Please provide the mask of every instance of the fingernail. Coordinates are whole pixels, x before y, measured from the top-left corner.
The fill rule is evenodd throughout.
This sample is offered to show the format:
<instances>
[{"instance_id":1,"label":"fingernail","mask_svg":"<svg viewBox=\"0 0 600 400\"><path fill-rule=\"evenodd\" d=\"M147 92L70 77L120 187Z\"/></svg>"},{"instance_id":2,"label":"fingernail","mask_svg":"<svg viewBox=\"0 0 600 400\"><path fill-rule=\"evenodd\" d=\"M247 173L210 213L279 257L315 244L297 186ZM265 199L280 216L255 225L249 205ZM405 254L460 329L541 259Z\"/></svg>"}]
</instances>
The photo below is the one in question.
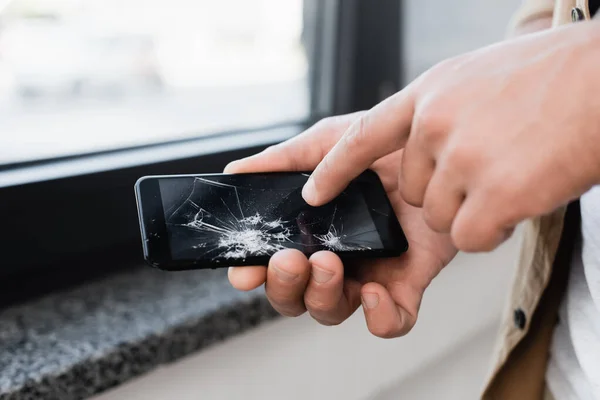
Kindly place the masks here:
<instances>
[{"instance_id":1,"label":"fingernail","mask_svg":"<svg viewBox=\"0 0 600 400\"><path fill-rule=\"evenodd\" d=\"M311 274L314 280L318 283L322 284L327 282L330 281L334 274L333 272L326 270L316 266L313 266L311 270Z\"/></svg>"},{"instance_id":2,"label":"fingernail","mask_svg":"<svg viewBox=\"0 0 600 400\"><path fill-rule=\"evenodd\" d=\"M371 309L376 308L379 302L379 296L375 293L364 293L362 296L362 302L364 307L368 309Z\"/></svg>"},{"instance_id":3,"label":"fingernail","mask_svg":"<svg viewBox=\"0 0 600 400\"><path fill-rule=\"evenodd\" d=\"M300 276L297 274L295 274L284 270L276 266L272 267L278 278L286 282L292 282L298 278Z\"/></svg>"},{"instance_id":4,"label":"fingernail","mask_svg":"<svg viewBox=\"0 0 600 400\"><path fill-rule=\"evenodd\" d=\"M302 196L306 202L310 204L314 204L316 201L316 190L313 178L312 179L312 175L308 180L304 186L302 190Z\"/></svg>"}]
</instances>

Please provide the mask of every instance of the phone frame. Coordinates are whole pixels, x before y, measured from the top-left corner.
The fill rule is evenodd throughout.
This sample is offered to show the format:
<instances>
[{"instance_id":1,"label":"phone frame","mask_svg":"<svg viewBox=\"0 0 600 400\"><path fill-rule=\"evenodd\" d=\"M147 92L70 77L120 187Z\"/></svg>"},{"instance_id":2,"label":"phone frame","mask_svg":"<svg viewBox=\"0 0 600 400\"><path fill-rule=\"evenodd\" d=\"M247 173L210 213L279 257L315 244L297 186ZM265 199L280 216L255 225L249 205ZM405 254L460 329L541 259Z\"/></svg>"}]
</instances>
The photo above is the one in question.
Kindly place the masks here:
<instances>
[{"instance_id":1,"label":"phone frame","mask_svg":"<svg viewBox=\"0 0 600 400\"><path fill-rule=\"evenodd\" d=\"M164 213L163 203L158 179L168 179L223 176L228 174L208 174L153 175L140 178L135 185L135 194L140 225L144 258L147 263L156 268L168 271L176 271L196 269L210 269L233 266L267 265L269 260L270 256L254 256L241 260L173 260L171 256L170 239ZM366 258L397 257L408 250L408 242L400 225L395 215L391 218L382 214L372 211L379 205L394 210L379 178L375 172L368 170L359 176L356 180L368 180L370 184L376 184L383 195L381 197L375 190L362 192L371 217L381 240L384 248L364 251L343 251L335 253L343 260ZM310 174L310 172L261 172L257 173L246 173L234 175L268 175L279 176L303 174Z\"/></svg>"}]
</instances>

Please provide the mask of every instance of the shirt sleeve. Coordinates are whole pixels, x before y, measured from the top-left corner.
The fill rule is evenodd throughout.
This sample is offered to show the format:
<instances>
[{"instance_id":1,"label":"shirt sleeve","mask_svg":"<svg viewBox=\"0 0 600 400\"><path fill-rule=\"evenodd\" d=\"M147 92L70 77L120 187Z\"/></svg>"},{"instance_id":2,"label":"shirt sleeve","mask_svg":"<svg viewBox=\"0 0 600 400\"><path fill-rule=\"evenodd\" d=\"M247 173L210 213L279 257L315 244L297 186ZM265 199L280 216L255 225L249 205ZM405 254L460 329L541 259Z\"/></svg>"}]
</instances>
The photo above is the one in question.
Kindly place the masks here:
<instances>
[{"instance_id":1,"label":"shirt sleeve","mask_svg":"<svg viewBox=\"0 0 600 400\"><path fill-rule=\"evenodd\" d=\"M513 30L532 20L545 17L552 17L555 3L555 0L523 0L522 4L515 14L513 16L511 20L510 27Z\"/></svg>"}]
</instances>

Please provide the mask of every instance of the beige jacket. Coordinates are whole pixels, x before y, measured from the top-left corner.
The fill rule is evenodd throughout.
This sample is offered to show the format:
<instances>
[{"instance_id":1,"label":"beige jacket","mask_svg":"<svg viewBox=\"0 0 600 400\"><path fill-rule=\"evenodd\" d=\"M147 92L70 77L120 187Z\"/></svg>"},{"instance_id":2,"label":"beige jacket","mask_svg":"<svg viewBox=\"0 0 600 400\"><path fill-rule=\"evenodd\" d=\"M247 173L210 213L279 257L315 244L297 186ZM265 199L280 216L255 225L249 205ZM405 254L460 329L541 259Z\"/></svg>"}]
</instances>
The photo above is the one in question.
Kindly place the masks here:
<instances>
[{"instance_id":1,"label":"beige jacket","mask_svg":"<svg viewBox=\"0 0 600 400\"><path fill-rule=\"evenodd\" d=\"M492 400L506 399L517 400L540 400L550 398L546 392L544 379L550 343L557 318L557 312L567 281L572 242L579 227L579 208L577 202L551 214L527 222L520 259L498 345L491 374L482 398ZM517 26L544 15L553 15L553 26L572 22L572 12L590 19L588 0L526 0L515 16L512 25Z\"/></svg>"}]
</instances>

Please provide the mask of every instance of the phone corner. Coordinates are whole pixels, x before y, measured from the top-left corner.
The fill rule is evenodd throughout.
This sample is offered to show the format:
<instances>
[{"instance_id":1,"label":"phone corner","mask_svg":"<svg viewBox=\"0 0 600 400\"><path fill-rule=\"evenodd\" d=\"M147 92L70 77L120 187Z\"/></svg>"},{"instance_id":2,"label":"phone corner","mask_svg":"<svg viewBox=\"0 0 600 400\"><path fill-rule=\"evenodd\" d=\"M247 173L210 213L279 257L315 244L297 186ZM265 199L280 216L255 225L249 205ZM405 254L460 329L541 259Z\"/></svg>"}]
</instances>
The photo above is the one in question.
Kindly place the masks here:
<instances>
[{"instance_id":1,"label":"phone corner","mask_svg":"<svg viewBox=\"0 0 600 400\"><path fill-rule=\"evenodd\" d=\"M402 248L401 252L404 253L408 252L409 248L409 245L408 240L405 240L405 242Z\"/></svg>"},{"instance_id":2,"label":"phone corner","mask_svg":"<svg viewBox=\"0 0 600 400\"><path fill-rule=\"evenodd\" d=\"M140 188L144 181L145 181L150 177L148 176L143 176L139 178L138 178L135 183L134 186L134 190L137 192L135 193L139 192Z\"/></svg>"}]
</instances>

